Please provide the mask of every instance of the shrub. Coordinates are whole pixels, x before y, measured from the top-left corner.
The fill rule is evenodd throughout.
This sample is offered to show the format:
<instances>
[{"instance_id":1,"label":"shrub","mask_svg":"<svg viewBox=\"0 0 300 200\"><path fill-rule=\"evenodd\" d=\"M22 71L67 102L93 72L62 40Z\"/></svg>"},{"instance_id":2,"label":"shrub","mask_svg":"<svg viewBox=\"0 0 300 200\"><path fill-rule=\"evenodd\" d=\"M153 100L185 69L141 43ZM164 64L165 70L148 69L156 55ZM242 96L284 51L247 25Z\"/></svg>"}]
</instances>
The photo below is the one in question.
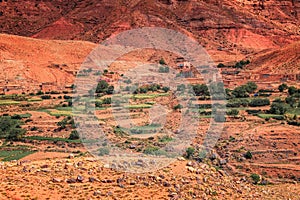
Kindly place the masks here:
<instances>
[{"instance_id":1,"label":"shrub","mask_svg":"<svg viewBox=\"0 0 300 200\"><path fill-rule=\"evenodd\" d=\"M51 99L51 96L49 95L43 95L42 94L41 99Z\"/></svg>"},{"instance_id":2,"label":"shrub","mask_svg":"<svg viewBox=\"0 0 300 200\"><path fill-rule=\"evenodd\" d=\"M286 105L282 103L273 102L269 111L271 114L277 114L282 115L286 113L287 109L288 109Z\"/></svg>"},{"instance_id":3,"label":"shrub","mask_svg":"<svg viewBox=\"0 0 300 200\"><path fill-rule=\"evenodd\" d=\"M186 158L190 159L193 155L195 151L195 148L193 147L188 147L186 150Z\"/></svg>"},{"instance_id":4,"label":"shrub","mask_svg":"<svg viewBox=\"0 0 300 200\"><path fill-rule=\"evenodd\" d=\"M288 88L287 84L283 83L284 84L279 85L278 89L281 93L282 92L287 89L288 89Z\"/></svg>"},{"instance_id":5,"label":"shrub","mask_svg":"<svg viewBox=\"0 0 300 200\"><path fill-rule=\"evenodd\" d=\"M103 104L111 104L112 102L111 98L104 98L102 101Z\"/></svg>"},{"instance_id":6,"label":"shrub","mask_svg":"<svg viewBox=\"0 0 300 200\"><path fill-rule=\"evenodd\" d=\"M105 80L100 80L102 81L98 81L100 82L98 83L96 88L95 93L105 93L109 85Z\"/></svg>"},{"instance_id":7,"label":"shrub","mask_svg":"<svg viewBox=\"0 0 300 200\"><path fill-rule=\"evenodd\" d=\"M163 150L162 150L158 147L154 147L150 146L152 147L146 147L143 152L144 154L153 155L159 156L160 155L164 155L167 153Z\"/></svg>"},{"instance_id":8,"label":"shrub","mask_svg":"<svg viewBox=\"0 0 300 200\"><path fill-rule=\"evenodd\" d=\"M72 99L72 97L68 95L64 95L63 98L66 99Z\"/></svg>"},{"instance_id":9,"label":"shrub","mask_svg":"<svg viewBox=\"0 0 300 200\"><path fill-rule=\"evenodd\" d=\"M160 66L158 71L160 72L158 73L169 73L169 68L167 65L166 67Z\"/></svg>"},{"instance_id":10,"label":"shrub","mask_svg":"<svg viewBox=\"0 0 300 200\"><path fill-rule=\"evenodd\" d=\"M239 114L239 110L235 109L232 109L228 111L227 110L226 114L232 116L237 116Z\"/></svg>"},{"instance_id":11,"label":"shrub","mask_svg":"<svg viewBox=\"0 0 300 200\"><path fill-rule=\"evenodd\" d=\"M293 86L290 86L288 89L289 96L290 95L292 95L298 92L297 88Z\"/></svg>"},{"instance_id":12,"label":"shrub","mask_svg":"<svg viewBox=\"0 0 300 200\"><path fill-rule=\"evenodd\" d=\"M21 128L20 126L23 122L18 119L13 119L9 116L8 115L4 116L1 116L0 119L0 138L6 139L8 140L17 141L21 139L23 139L22 138L26 132L26 130Z\"/></svg>"},{"instance_id":13,"label":"shrub","mask_svg":"<svg viewBox=\"0 0 300 200\"><path fill-rule=\"evenodd\" d=\"M41 91L41 90L37 92L36 95L43 95L45 93Z\"/></svg>"},{"instance_id":14,"label":"shrub","mask_svg":"<svg viewBox=\"0 0 300 200\"><path fill-rule=\"evenodd\" d=\"M222 63L219 63L217 66L217 68L225 68L227 66Z\"/></svg>"},{"instance_id":15,"label":"shrub","mask_svg":"<svg viewBox=\"0 0 300 200\"><path fill-rule=\"evenodd\" d=\"M180 104L178 104L172 108L175 110L179 110L183 108L184 107Z\"/></svg>"},{"instance_id":16,"label":"shrub","mask_svg":"<svg viewBox=\"0 0 300 200\"><path fill-rule=\"evenodd\" d=\"M249 106L254 107L265 106L270 105L270 100L265 98L266 99L258 98L254 98L256 99L252 99L249 103Z\"/></svg>"},{"instance_id":17,"label":"shrub","mask_svg":"<svg viewBox=\"0 0 300 200\"><path fill-rule=\"evenodd\" d=\"M288 121L288 124L291 125L296 126L300 126L300 122L294 121Z\"/></svg>"},{"instance_id":18,"label":"shrub","mask_svg":"<svg viewBox=\"0 0 300 200\"><path fill-rule=\"evenodd\" d=\"M249 95L245 87L243 86L238 86L240 87L236 87L232 92L232 95L237 98L242 98L249 97Z\"/></svg>"},{"instance_id":19,"label":"shrub","mask_svg":"<svg viewBox=\"0 0 300 200\"><path fill-rule=\"evenodd\" d=\"M260 182L260 176L257 174L251 174L250 176L252 179L255 185L256 184Z\"/></svg>"},{"instance_id":20,"label":"shrub","mask_svg":"<svg viewBox=\"0 0 300 200\"><path fill-rule=\"evenodd\" d=\"M159 60L159 64L164 65L166 65L166 63L164 59L162 58Z\"/></svg>"},{"instance_id":21,"label":"shrub","mask_svg":"<svg viewBox=\"0 0 300 200\"><path fill-rule=\"evenodd\" d=\"M104 148L100 148L98 151L98 155L101 156L108 155L110 151L110 149L106 147L102 147Z\"/></svg>"},{"instance_id":22,"label":"shrub","mask_svg":"<svg viewBox=\"0 0 300 200\"><path fill-rule=\"evenodd\" d=\"M253 156L251 152L249 151L247 151L244 155L245 158L248 159L252 159Z\"/></svg>"},{"instance_id":23,"label":"shrub","mask_svg":"<svg viewBox=\"0 0 300 200\"><path fill-rule=\"evenodd\" d=\"M203 84L195 84L197 85L193 85L192 88L196 96L208 96L210 95L207 85Z\"/></svg>"},{"instance_id":24,"label":"shrub","mask_svg":"<svg viewBox=\"0 0 300 200\"><path fill-rule=\"evenodd\" d=\"M72 130L72 131L69 137L70 140L76 140L80 138L79 134L76 130Z\"/></svg>"},{"instance_id":25,"label":"shrub","mask_svg":"<svg viewBox=\"0 0 300 200\"><path fill-rule=\"evenodd\" d=\"M171 89L168 87L164 87L161 89L165 92L167 92Z\"/></svg>"},{"instance_id":26,"label":"shrub","mask_svg":"<svg viewBox=\"0 0 300 200\"><path fill-rule=\"evenodd\" d=\"M30 131L37 131L39 129L35 126L34 126L30 128Z\"/></svg>"},{"instance_id":27,"label":"shrub","mask_svg":"<svg viewBox=\"0 0 300 200\"><path fill-rule=\"evenodd\" d=\"M245 86L245 88L248 93L253 93L257 88L258 87L256 83L252 82L248 82Z\"/></svg>"}]
</instances>

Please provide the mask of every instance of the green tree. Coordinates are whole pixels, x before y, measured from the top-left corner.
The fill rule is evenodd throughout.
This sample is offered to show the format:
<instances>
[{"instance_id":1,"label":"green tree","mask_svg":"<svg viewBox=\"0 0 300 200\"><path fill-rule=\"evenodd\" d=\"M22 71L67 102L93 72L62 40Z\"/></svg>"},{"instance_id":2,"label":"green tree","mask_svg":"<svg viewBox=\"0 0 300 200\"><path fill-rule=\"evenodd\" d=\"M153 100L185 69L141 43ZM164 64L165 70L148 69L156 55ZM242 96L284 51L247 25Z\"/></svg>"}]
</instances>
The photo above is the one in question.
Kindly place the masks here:
<instances>
[{"instance_id":1,"label":"green tree","mask_svg":"<svg viewBox=\"0 0 300 200\"><path fill-rule=\"evenodd\" d=\"M292 86L291 85L288 89L288 91L289 95L293 95L294 94L298 92L296 91L298 91L296 87Z\"/></svg>"},{"instance_id":2,"label":"green tree","mask_svg":"<svg viewBox=\"0 0 300 200\"><path fill-rule=\"evenodd\" d=\"M97 84L96 91L94 92L98 93L102 93L106 92L107 89L109 85L105 80L102 80Z\"/></svg>"},{"instance_id":3,"label":"green tree","mask_svg":"<svg viewBox=\"0 0 300 200\"><path fill-rule=\"evenodd\" d=\"M245 88L248 93L253 93L257 88L258 87L256 83L252 82L248 82L245 86Z\"/></svg>"},{"instance_id":4,"label":"green tree","mask_svg":"<svg viewBox=\"0 0 300 200\"><path fill-rule=\"evenodd\" d=\"M282 115L286 113L287 109L287 106L285 104L281 103L280 103L273 102L269 111L271 114L278 114Z\"/></svg>"},{"instance_id":5,"label":"green tree","mask_svg":"<svg viewBox=\"0 0 300 200\"><path fill-rule=\"evenodd\" d=\"M210 95L207 85L203 84L195 84L197 85L193 85L192 88L196 96L208 96Z\"/></svg>"},{"instance_id":6,"label":"green tree","mask_svg":"<svg viewBox=\"0 0 300 200\"><path fill-rule=\"evenodd\" d=\"M288 89L288 88L287 84L284 83L280 85L279 84L278 89L281 93L282 92L287 89Z\"/></svg>"},{"instance_id":7,"label":"green tree","mask_svg":"<svg viewBox=\"0 0 300 200\"><path fill-rule=\"evenodd\" d=\"M18 119L13 119L9 116L1 116L0 119L0 138L9 140L16 141L20 140L22 138L26 132L26 130L21 128L22 121Z\"/></svg>"},{"instance_id":8,"label":"green tree","mask_svg":"<svg viewBox=\"0 0 300 200\"><path fill-rule=\"evenodd\" d=\"M249 95L245 87L246 86L238 86L240 87L236 87L232 92L232 95L237 98L242 98L249 97Z\"/></svg>"}]
</instances>

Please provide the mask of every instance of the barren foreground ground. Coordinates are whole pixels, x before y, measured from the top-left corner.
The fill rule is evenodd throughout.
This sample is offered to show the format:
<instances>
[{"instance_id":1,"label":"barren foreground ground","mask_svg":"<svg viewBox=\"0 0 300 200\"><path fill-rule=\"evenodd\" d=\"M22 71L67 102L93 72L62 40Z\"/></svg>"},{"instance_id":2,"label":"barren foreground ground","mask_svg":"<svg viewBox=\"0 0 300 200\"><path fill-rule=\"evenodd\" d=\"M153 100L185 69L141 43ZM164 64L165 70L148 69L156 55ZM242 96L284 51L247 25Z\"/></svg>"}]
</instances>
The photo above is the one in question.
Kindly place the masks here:
<instances>
[{"instance_id":1,"label":"barren foreground ground","mask_svg":"<svg viewBox=\"0 0 300 200\"><path fill-rule=\"evenodd\" d=\"M300 191L298 184L287 184L263 186L254 186L246 182L242 179L228 176L221 170L216 172L216 169L205 164L197 164L194 162L178 161L168 167L154 173L142 174L131 174L117 172L103 167L104 166L92 157L79 157L77 158L62 158L39 161L1 163L0 170L1 187L0 192L0 199L103 199L271 199L300 199L298 195Z\"/></svg>"}]
</instances>

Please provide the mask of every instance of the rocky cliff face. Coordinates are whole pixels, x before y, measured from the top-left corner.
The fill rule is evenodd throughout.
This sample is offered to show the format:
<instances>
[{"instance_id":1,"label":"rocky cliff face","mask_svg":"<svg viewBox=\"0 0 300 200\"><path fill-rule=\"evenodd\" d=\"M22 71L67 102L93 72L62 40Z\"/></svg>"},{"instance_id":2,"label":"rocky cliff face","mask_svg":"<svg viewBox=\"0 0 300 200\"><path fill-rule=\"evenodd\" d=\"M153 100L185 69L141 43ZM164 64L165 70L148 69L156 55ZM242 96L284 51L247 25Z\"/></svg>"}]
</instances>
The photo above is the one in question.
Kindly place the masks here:
<instances>
[{"instance_id":1,"label":"rocky cliff face","mask_svg":"<svg viewBox=\"0 0 300 200\"><path fill-rule=\"evenodd\" d=\"M148 1L128 0L116 1L118 0L105 0L97 1L93 0L81 1L83 0L65 1L60 0L48 1L25 1L21 4L16 1L2 0L0 4L0 31L4 33L14 34L39 38L54 39L65 39L86 40L96 42L101 41L114 33L133 28L148 26L159 26L192 33L199 41L204 46L209 50L221 51L220 54L234 53L237 55L244 55L266 49L280 47L300 39L300 22L298 18L300 11L300 2L295 0L280 1L276 0L227 0L223 1L217 0L152 0Z\"/></svg>"}]
</instances>

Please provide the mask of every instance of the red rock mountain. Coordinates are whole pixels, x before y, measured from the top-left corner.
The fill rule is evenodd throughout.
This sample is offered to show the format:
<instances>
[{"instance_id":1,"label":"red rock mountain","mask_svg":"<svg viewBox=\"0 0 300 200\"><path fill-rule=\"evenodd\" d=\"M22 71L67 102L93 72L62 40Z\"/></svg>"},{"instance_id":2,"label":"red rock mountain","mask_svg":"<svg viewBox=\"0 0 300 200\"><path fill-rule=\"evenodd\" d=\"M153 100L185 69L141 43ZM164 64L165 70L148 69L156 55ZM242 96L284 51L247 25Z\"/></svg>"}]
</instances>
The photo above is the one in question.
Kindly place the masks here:
<instances>
[{"instance_id":1,"label":"red rock mountain","mask_svg":"<svg viewBox=\"0 0 300 200\"><path fill-rule=\"evenodd\" d=\"M296 0L226 0L222 1L218 0L151 0L147 1L135 0L84 0L64 0L47 0L43 1L37 0L25 0L21 4L16 1L2 0L0 4L0 32L38 38L51 39L63 39L86 40L94 42L98 42L117 32L137 27L152 26L160 26L174 29L186 32L191 32L206 48L214 50L221 49L227 52L245 54L255 51L283 46L294 41L299 40L300 36L300 2Z\"/></svg>"},{"instance_id":2,"label":"red rock mountain","mask_svg":"<svg viewBox=\"0 0 300 200\"><path fill-rule=\"evenodd\" d=\"M139 27L156 26L174 29L192 35L206 48L216 63L221 62L234 61L249 57L253 58L254 64L248 68L255 71L267 71L285 73L284 61L292 60L288 65L299 72L299 45L293 44L300 40L300 1L296 0L177 0L97 0L25 0L21 2L9 0L0 0L0 33L13 34L40 39L57 40L82 40L97 43L108 37L121 31ZM34 64L39 67L49 67L49 63L55 63L55 58L48 60L49 56L39 56L48 64ZM37 48L36 45L42 41L22 38L32 43L31 48ZM19 61L28 60L23 57L26 50L22 49L22 53L17 55ZM81 61L90 51L86 50L82 55ZM8 52L2 49L0 50L2 57ZM66 47L60 55L65 53L70 55ZM24 48L12 43L15 48ZM44 49L47 53L51 54L50 50ZM55 46L57 43L48 41ZM7 46L7 42L1 46ZM283 53L288 50L288 54ZM6 41L5 36L2 40Z\"/></svg>"}]
</instances>

